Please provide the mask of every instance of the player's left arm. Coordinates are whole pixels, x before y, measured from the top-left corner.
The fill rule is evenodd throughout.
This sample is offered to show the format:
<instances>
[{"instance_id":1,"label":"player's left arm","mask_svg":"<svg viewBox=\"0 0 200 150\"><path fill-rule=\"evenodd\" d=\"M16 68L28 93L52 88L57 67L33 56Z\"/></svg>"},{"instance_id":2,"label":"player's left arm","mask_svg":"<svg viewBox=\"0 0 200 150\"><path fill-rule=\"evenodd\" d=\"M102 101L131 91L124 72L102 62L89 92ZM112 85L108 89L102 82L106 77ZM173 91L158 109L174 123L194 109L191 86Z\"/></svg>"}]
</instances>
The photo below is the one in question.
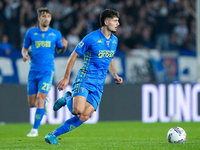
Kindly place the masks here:
<instances>
[{"instance_id":1,"label":"player's left arm","mask_svg":"<svg viewBox=\"0 0 200 150\"><path fill-rule=\"evenodd\" d=\"M123 78L119 77L117 74L114 64L114 60L112 59L108 69L111 74L113 77L116 84L121 84L123 82Z\"/></svg>"},{"instance_id":2,"label":"player's left arm","mask_svg":"<svg viewBox=\"0 0 200 150\"><path fill-rule=\"evenodd\" d=\"M59 55L61 55L67 50L68 42L63 36L61 42L61 43L63 47L64 48L57 48L56 46L56 50Z\"/></svg>"},{"instance_id":3,"label":"player's left arm","mask_svg":"<svg viewBox=\"0 0 200 150\"><path fill-rule=\"evenodd\" d=\"M25 62L29 60L28 48L23 47L21 51L21 53L23 57L23 61Z\"/></svg>"}]
</instances>

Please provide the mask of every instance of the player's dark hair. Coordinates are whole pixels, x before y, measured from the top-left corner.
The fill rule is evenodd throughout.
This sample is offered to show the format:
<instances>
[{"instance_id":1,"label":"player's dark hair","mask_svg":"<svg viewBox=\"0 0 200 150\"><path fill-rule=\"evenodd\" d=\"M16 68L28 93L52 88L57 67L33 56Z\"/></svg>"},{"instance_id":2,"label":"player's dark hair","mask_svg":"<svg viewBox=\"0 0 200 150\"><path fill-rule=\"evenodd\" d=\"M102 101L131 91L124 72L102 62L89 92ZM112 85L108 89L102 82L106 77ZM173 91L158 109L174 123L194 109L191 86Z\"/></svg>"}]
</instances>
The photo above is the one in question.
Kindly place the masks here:
<instances>
[{"instance_id":1,"label":"player's dark hair","mask_svg":"<svg viewBox=\"0 0 200 150\"><path fill-rule=\"evenodd\" d=\"M105 9L105 10L101 12L100 17L100 24L101 26L105 26L105 23L104 22L106 18L112 18L116 17L119 18L119 12L111 9Z\"/></svg>"},{"instance_id":2,"label":"player's dark hair","mask_svg":"<svg viewBox=\"0 0 200 150\"><path fill-rule=\"evenodd\" d=\"M38 16L40 16L44 13L47 13L51 15L51 13L49 9L48 8L44 8L42 7L38 9L37 8L37 12Z\"/></svg>"}]
</instances>

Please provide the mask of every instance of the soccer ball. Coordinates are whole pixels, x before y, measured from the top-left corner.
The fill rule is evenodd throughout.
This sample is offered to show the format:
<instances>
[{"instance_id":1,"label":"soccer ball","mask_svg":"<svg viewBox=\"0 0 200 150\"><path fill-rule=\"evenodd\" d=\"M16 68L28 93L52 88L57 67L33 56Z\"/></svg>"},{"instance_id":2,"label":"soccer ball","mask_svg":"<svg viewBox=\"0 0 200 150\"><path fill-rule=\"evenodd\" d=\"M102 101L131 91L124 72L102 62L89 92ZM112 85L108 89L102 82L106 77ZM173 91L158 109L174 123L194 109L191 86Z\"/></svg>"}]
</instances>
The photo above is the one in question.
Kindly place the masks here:
<instances>
[{"instance_id":1,"label":"soccer ball","mask_svg":"<svg viewBox=\"0 0 200 150\"><path fill-rule=\"evenodd\" d=\"M167 138L169 143L185 143L186 139L186 133L184 129L180 127L174 127L170 129L167 134Z\"/></svg>"}]
</instances>

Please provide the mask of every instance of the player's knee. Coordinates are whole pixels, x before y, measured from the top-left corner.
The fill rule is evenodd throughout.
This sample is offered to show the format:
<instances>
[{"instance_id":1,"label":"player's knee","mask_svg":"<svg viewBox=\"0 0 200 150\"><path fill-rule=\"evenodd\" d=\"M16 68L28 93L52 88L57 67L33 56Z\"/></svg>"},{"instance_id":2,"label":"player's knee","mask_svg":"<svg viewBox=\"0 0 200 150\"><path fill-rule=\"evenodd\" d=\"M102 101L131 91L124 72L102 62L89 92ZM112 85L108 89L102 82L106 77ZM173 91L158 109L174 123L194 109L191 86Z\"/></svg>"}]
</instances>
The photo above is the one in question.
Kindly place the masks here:
<instances>
[{"instance_id":1,"label":"player's knee","mask_svg":"<svg viewBox=\"0 0 200 150\"><path fill-rule=\"evenodd\" d=\"M28 101L29 107L33 108L31 107L35 107L35 102L29 102Z\"/></svg>"},{"instance_id":2,"label":"player's knee","mask_svg":"<svg viewBox=\"0 0 200 150\"><path fill-rule=\"evenodd\" d=\"M84 109L78 107L74 107L72 111L73 115L81 115L84 111Z\"/></svg>"},{"instance_id":3,"label":"player's knee","mask_svg":"<svg viewBox=\"0 0 200 150\"><path fill-rule=\"evenodd\" d=\"M37 97L37 107L43 107L44 105L45 98L39 97Z\"/></svg>"},{"instance_id":4,"label":"player's knee","mask_svg":"<svg viewBox=\"0 0 200 150\"><path fill-rule=\"evenodd\" d=\"M37 100L37 105L39 108L44 107L44 101L42 100L38 101Z\"/></svg>"}]
</instances>

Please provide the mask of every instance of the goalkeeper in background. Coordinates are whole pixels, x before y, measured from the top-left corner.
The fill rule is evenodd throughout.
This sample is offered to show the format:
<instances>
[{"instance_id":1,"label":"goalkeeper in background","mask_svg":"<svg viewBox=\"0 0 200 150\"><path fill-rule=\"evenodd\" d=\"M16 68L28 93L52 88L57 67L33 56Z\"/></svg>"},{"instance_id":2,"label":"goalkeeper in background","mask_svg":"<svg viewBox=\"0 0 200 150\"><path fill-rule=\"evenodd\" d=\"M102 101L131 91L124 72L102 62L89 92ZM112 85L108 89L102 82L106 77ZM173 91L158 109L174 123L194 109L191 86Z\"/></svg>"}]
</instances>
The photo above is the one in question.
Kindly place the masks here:
<instances>
[{"instance_id":1,"label":"goalkeeper in background","mask_svg":"<svg viewBox=\"0 0 200 150\"><path fill-rule=\"evenodd\" d=\"M58 54L62 54L66 51L68 43L61 35L60 31L53 29L49 26L51 19L51 15L50 11L46 8L40 8L37 10L38 16L39 26L31 29L27 31L23 44L22 53L24 63L30 59L30 68L28 77L27 90L28 99L28 103L30 107L37 107L35 115L35 119L33 127L30 132L27 136L30 137L34 137L38 136L38 130L42 119L44 115L48 113L48 104L50 100L47 95L50 90L52 83L54 75L55 66L54 65L54 54L56 49ZM27 50L31 45L32 49L30 57Z\"/></svg>"},{"instance_id":2,"label":"goalkeeper in background","mask_svg":"<svg viewBox=\"0 0 200 150\"><path fill-rule=\"evenodd\" d=\"M71 113L76 115L64 122L64 124L52 132L46 135L45 140L48 143L52 144L57 145L58 143L57 137L74 129L81 125L83 122L87 121L94 111L96 111L99 105L102 96L105 79L108 69L117 84L121 84L123 81L123 79L117 75L115 68L113 59L115 54L118 42L117 36L113 35L119 25L119 14L116 10L106 9L101 13L100 18L101 28L85 36L81 42L77 46L70 56L68 60L66 71L63 79L57 85L59 90L63 90L68 85L71 71L75 62L76 58L83 55L84 59L83 67L80 69L72 86L72 93L68 92L61 98L56 101L53 108L55 112L63 106L67 105Z\"/></svg>"}]
</instances>

